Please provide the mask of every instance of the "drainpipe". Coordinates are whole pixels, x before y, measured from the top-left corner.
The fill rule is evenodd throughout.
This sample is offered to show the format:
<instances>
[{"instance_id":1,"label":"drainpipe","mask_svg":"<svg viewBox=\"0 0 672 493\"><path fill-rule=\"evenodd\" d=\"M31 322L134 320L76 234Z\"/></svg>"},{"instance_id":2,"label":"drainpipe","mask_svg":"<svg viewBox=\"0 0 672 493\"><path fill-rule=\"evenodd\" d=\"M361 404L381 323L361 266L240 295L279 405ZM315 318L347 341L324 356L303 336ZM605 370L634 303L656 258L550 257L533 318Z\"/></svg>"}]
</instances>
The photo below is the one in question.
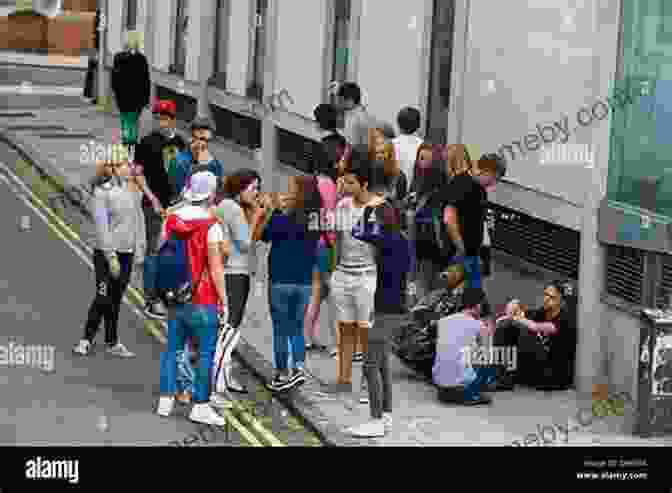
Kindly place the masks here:
<instances>
[{"instance_id":1,"label":"drainpipe","mask_svg":"<svg viewBox=\"0 0 672 493\"><path fill-rule=\"evenodd\" d=\"M262 120L261 139L261 152L257 155L261 160L260 172L265 190L270 191L284 191L284 187L280 190L279 183L276 183L274 171L277 154L277 129L273 117L273 111L264 111L264 116ZM275 81L277 57L276 47L277 25L277 0L268 0L266 20L266 53L264 62L265 72L263 87L263 101L271 101L275 90Z\"/></svg>"}]
</instances>

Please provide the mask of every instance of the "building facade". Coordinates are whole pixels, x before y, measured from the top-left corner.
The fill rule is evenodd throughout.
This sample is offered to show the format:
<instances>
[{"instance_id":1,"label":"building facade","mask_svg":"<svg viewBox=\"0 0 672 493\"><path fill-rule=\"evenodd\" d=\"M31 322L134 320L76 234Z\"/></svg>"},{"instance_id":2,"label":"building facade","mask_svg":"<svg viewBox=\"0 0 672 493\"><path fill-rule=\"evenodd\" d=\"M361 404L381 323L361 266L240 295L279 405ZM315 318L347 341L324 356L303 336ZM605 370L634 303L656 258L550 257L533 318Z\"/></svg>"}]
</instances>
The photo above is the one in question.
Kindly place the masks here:
<instances>
[{"instance_id":1,"label":"building facade","mask_svg":"<svg viewBox=\"0 0 672 493\"><path fill-rule=\"evenodd\" d=\"M109 3L108 59L122 47L125 29L143 30L157 95L176 97L185 120L201 112L213 117L219 135L307 172L317 137L312 111L317 104L329 101L331 81L355 80L363 88L363 102L373 114L393 123L400 107L417 106L423 113L423 134L435 142L462 142L476 145L483 152L499 152L509 160L509 174L491 199L496 220L495 247L530 264L579 281L578 387L586 389L600 376L622 390L636 394L639 326L638 309L656 301L649 294L654 277L662 287L670 245L645 245L641 235L609 235L609 231L620 228L625 216L647 210L648 221L666 228L672 213L661 191L659 205L644 205L633 187L646 185L649 175L662 176L653 186L665 190L662 163L672 157L669 145L661 141L663 119L671 114L662 89L665 72L672 70L672 29L664 0L593 0L588 2L512 0L422 0L390 3L384 0L134 0ZM268 116L259 103L281 93L287 106ZM552 154L543 149L550 145L591 151ZM658 139L656 146L633 148L643 138ZM637 163L646 154L646 171ZM630 100L621 91L637 92ZM637 129L646 121L646 135Z\"/></svg>"}]
</instances>

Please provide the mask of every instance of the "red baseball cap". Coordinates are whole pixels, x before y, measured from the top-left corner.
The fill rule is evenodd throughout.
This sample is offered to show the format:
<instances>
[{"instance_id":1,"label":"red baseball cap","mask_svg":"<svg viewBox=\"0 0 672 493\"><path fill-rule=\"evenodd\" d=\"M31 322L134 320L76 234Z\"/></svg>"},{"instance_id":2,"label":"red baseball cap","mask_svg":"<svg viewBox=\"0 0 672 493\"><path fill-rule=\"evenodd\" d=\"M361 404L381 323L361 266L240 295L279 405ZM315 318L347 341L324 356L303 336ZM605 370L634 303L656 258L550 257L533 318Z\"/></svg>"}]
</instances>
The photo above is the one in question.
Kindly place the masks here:
<instances>
[{"instance_id":1,"label":"red baseball cap","mask_svg":"<svg viewBox=\"0 0 672 493\"><path fill-rule=\"evenodd\" d=\"M175 117L176 115L176 105L174 101L168 100L156 100L153 109L153 113L160 114L166 114Z\"/></svg>"}]
</instances>

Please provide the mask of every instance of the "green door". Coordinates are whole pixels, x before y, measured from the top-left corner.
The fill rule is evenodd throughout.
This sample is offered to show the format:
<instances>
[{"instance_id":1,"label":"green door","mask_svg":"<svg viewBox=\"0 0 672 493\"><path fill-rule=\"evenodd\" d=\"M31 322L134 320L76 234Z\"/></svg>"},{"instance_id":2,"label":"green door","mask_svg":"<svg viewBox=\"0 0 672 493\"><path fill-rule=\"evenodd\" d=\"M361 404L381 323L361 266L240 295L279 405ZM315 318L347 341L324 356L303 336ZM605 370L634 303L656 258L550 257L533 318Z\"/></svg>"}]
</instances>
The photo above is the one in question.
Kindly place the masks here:
<instances>
[{"instance_id":1,"label":"green door","mask_svg":"<svg viewBox=\"0 0 672 493\"><path fill-rule=\"evenodd\" d=\"M610 142L609 173L607 195L609 199L630 205L650 209L660 214L672 217L672 0L622 0L622 55L619 78L614 85L614 93L629 99L629 103L614 109ZM642 185L642 180L652 180L658 184L646 187ZM655 198L650 197L655 192Z\"/></svg>"}]
</instances>

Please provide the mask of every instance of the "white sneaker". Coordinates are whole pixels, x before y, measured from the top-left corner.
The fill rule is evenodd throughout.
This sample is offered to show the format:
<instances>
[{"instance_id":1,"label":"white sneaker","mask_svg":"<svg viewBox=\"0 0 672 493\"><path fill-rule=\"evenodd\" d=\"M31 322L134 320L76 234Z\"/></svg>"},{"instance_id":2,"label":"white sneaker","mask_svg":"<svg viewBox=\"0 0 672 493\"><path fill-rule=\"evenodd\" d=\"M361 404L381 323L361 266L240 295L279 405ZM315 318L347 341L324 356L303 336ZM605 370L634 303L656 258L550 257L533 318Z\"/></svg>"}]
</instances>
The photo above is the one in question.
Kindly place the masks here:
<instances>
[{"instance_id":1,"label":"white sneaker","mask_svg":"<svg viewBox=\"0 0 672 493\"><path fill-rule=\"evenodd\" d=\"M373 419L373 420L358 426L348 429L348 433L357 438L377 438L385 436L387 429L386 431L385 421L382 419Z\"/></svg>"},{"instance_id":2,"label":"white sneaker","mask_svg":"<svg viewBox=\"0 0 672 493\"><path fill-rule=\"evenodd\" d=\"M78 343L73 349L73 353L83 356L89 355L91 347L91 343L87 340L83 339L78 342Z\"/></svg>"},{"instance_id":3,"label":"white sneaker","mask_svg":"<svg viewBox=\"0 0 672 493\"><path fill-rule=\"evenodd\" d=\"M115 345L107 348L107 352L112 355L117 356L123 358L131 358L135 357L135 353L132 352L126 348L123 344L119 342Z\"/></svg>"},{"instance_id":4,"label":"white sneaker","mask_svg":"<svg viewBox=\"0 0 672 493\"><path fill-rule=\"evenodd\" d=\"M233 409L233 404L231 400L225 396L221 394L217 393L212 393L210 400L210 404L214 407L224 409Z\"/></svg>"},{"instance_id":5,"label":"white sneaker","mask_svg":"<svg viewBox=\"0 0 672 493\"><path fill-rule=\"evenodd\" d=\"M393 423L392 413L383 413L383 417L382 418L385 423L385 427L387 432L391 430Z\"/></svg>"},{"instance_id":6,"label":"white sneaker","mask_svg":"<svg viewBox=\"0 0 672 493\"><path fill-rule=\"evenodd\" d=\"M199 403L194 405L190 414L189 419L195 422L210 425L222 427L226 425L226 419L217 413L209 403Z\"/></svg>"},{"instance_id":7,"label":"white sneaker","mask_svg":"<svg viewBox=\"0 0 672 493\"><path fill-rule=\"evenodd\" d=\"M170 416L174 406L174 401L175 401L174 397L166 396L160 396L158 404L156 413L161 416L166 417Z\"/></svg>"}]
</instances>

